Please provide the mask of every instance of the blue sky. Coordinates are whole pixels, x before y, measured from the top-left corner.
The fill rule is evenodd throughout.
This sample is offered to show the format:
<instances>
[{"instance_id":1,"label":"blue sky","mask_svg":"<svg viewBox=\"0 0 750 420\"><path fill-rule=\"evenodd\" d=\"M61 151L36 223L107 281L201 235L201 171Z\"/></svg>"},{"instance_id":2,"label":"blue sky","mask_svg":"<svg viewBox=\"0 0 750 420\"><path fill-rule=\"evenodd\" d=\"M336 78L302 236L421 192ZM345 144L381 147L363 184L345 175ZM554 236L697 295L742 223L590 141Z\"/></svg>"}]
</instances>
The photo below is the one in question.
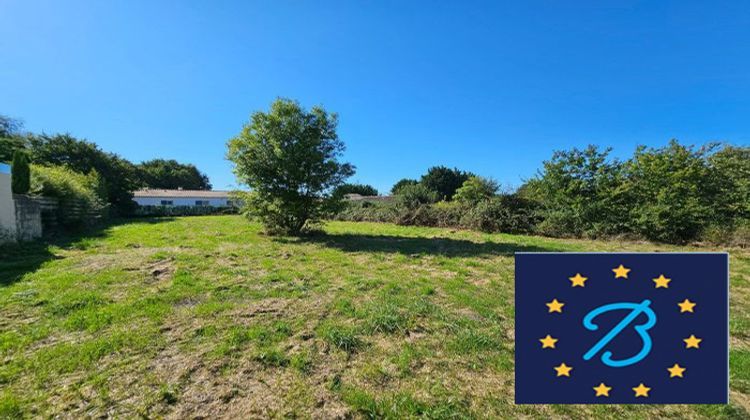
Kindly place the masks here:
<instances>
[{"instance_id":1,"label":"blue sky","mask_svg":"<svg viewBox=\"0 0 750 420\"><path fill-rule=\"evenodd\" d=\"M194 163L208 174L217 190L237 186L229 163L224 158L226 140L240 131L252 111L265 109L278 96L296 99L306 106L319 104L340 114L339 134L348 146L345 159L358 166L353 181L370 183L385 191L401 177L417 177L433 164L455 166L516 186L534 173L553 150L592 144L614 147L616 156L628 156L638 144L659 146L676 137L689 144L717 140L750 145L750 4L744 1L518 1L514 2L320 1L65 1L1 0L0 5L0 113L22 119L30 132L71 132L135 162L160 157Z\"/></svg>"}]
</instances>

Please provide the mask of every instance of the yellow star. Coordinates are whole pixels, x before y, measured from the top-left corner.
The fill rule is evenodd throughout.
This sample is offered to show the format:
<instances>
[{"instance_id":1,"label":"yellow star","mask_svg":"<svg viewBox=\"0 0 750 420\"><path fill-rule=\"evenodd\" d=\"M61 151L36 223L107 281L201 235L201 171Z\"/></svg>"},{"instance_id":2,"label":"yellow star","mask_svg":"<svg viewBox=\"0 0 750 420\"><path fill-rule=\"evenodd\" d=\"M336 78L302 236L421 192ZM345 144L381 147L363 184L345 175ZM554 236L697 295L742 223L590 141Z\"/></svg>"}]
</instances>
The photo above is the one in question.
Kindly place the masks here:
<instances>
[{"instance_id":1,"label":"yellow star","mask_svg":"<svg viewBox=\"0 0 750 420\"><path fill-rule=\"evenodd\" d=\"M691 334L691 336L690 337L683 340L686 344L686 348L699 348L699 343L703 340L699 338L698 338Z\"/></svg>"},{"instance_id":2,"label":"yellow star","mask_svg":"<svg viewBox=\"0 0 750 420\"><path fill-rule=\"evenodd\" d=\"M556 299L553 299L553 301L545 304L549 307L549 313L555 312L562 313L562 308L564 305L564 303L560 302Z\"/></svg>"},{"instance_id":3,"label":"yellow star","mask_svg":"<svg viewBox=\"0 0 750 420\"><path fill-rule=\"evenodd\" d=\"M564 376L570 377L570 372L572 369L572 367L568 366L564 363L561 363L561 365L553 368L557 371L557 377Z\"/></svg>"},{"instance_id":4,"label":"yellow star","mask_svg":"<svg viewBox=\"0 0 750 420\"><path fill-rule=\"evenodd\" d=\"M635 392L635 397L648 397L648 392L652 389L642 384L644 383L640 383L639 386L632 388Z\"/></svg>"},{"instance_id":5,"label":"yellow star","mask_svg":"<svg viewBox=\"0 0 750 420\"><path fill-rule=\"evenodd\" d=\"M683 377L683 373L686 369L687 368L680 367L679 364L675 363L673 367L667 369L670 373L670 378L674 377L678 377L682 378Z\"/></svg>"},{"instance_id":6,"label":"yellow star","mask_svg":"<svg viewBox=\"0 0 750 420\"><path fill-rule=\"evenodd\" d=\"M621 264L616 268L611 270L615 273L615 278L628 278L628 274L631 269L626 268Z\"/></svg>"},{"instance_id":7,"label":"yellow star","mask_svg":"<svg viewBox=\"0 0 750 420\"><path fill-rule=\"evenodd\" d=\"M694 308L696 305L696 303L690 301L686 298L682 303L677 303L680 308L680 313L689 312L693 313L694 312Z\"/></svg>"},{"instance_id":8,"label":"yellow star","mask_svg":"<svg viewBox=\"0 0 750 420\"><path fill-rule=\"evenodd\" d=\"M559 340L552 337L549 334L544 338L538 340L542 343L542 348L555 348L555 343Z\"/></svg>"},{"instance_id":9,"label":"yellow star","mask_svg":"<svg viewBox=\"0 0 750 420\"><path fill-rule=\"evenodd\" d=\"M596 391L596 397L602 396L609 397L609 391L613 388L607 386L603 383L600 383L600 385L592 388Z\"/></svg>"},{"instance_id":10,"label":"yellow star","mask_svg":"<svg viewBox=\"0 0 750 420\"><path fill-rule=\"evenodd\" d=\"M585 286L585 281L589 278L583 277L580 273L576 273L576 275L574 276L569 278L569 279L572 283L572 287L574 287L578 286L583 287Z\"/></svg>"},{"instance_id":11,"label":"yellow star","mask_svg":"<svg viewBox=\"0 0 750 420\"><path fill-rule=\"evenodd\" d=\"M652 279L655 283L655 288L668 288L668 283L672 280L668 278L667 278L662 274L657 278Z\"/></svg>"}]
</instances>

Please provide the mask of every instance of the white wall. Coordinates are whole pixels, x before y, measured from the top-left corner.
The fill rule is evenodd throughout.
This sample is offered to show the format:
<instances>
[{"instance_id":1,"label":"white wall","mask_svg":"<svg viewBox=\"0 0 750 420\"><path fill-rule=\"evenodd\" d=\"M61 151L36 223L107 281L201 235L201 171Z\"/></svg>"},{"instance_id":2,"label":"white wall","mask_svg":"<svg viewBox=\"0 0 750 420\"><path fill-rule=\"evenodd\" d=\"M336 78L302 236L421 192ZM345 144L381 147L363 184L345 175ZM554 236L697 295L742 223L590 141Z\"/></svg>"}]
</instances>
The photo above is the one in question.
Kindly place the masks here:
<instances>
[{"instance_id":1,"label":"white wall","mask_svg":"<svg viewBox=\"0 0 750 420\"><path fill-rule=\"evenodd\" d=\"M224 207L228 206L227 202L228 198L207 198L195 197L191 198L181 197L135 197L132 199L139 204L145 206L149 205L154 206L160 206L163 199L164 200L170 200L173 202L173 206L195 206L196 200L209 201L209 206L218 207Z\"/></svg>"},{"instance_id":2,"label":"white wall","mask_svg":"<svg viewBox=\"0 0 750 420\"><path fill-rule=\"evenodd\" d=\"M0 163L0 242L14 241L16 237L16 230L15 207L12 196L11 183L10 166L6 164Z\"/></svg>"}]
</instances>

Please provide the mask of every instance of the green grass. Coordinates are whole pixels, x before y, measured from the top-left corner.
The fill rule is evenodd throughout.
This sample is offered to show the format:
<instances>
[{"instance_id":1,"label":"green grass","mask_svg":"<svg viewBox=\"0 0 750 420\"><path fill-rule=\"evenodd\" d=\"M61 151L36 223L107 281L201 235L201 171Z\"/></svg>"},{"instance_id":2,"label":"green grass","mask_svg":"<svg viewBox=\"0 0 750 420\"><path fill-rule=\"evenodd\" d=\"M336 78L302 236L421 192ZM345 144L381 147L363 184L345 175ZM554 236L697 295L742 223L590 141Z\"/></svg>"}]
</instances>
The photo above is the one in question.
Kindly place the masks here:
<instances>
[{"instance_id":1,"label":"green grass","mask_svg":"<svg viewBox=\"0 0 750 420\"><path fill-rule=\"evenodd\" d=\"M513 402L513 252L518 251L611 251L690 250L695 248L614 241L567 240L367 223L328 222L324 234L303 238L271 238L260 233L260 227L235 215L126 221L114 224L97 234L49 243L32 243L0 249L0 418L33 417L197 417L322 417L349 416L367 418L613 417L746 418L750 415L750 252L731 250L731 403L726 406L514 406Z\"/></svg>"}]
</instances>

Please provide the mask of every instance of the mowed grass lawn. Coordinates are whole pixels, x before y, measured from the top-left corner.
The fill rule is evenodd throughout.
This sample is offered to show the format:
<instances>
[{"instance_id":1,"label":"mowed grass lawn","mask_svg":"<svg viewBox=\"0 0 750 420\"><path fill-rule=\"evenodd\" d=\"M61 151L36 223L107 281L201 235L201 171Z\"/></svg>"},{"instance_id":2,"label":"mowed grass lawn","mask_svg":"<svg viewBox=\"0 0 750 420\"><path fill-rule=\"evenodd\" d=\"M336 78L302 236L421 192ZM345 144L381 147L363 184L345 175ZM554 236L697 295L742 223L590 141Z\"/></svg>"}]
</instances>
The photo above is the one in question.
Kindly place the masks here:
<instances>
[{"instance_id":1,"label":"mowed grass lawn","mask_svg":"<svg viewBox=\"0 0 750 420\"><path fill-rule=\"evenodd\" d=\"M123 221L97 234L51 245L38 243L0 248L0 417L246 417L285 416L312 417L424 416L441 418L486 417L580 417L584 416L701 418L706 417L748 418L750 414L750 252L731 250L731 403L726 406L517 406L513 404L514 366L514 251L591 251L708 250L634 243L554 239L368 223L328 222L324 234L302 239L269 237L260 233L260 227L236 215Z\"/></svg>"}]
</instances>

